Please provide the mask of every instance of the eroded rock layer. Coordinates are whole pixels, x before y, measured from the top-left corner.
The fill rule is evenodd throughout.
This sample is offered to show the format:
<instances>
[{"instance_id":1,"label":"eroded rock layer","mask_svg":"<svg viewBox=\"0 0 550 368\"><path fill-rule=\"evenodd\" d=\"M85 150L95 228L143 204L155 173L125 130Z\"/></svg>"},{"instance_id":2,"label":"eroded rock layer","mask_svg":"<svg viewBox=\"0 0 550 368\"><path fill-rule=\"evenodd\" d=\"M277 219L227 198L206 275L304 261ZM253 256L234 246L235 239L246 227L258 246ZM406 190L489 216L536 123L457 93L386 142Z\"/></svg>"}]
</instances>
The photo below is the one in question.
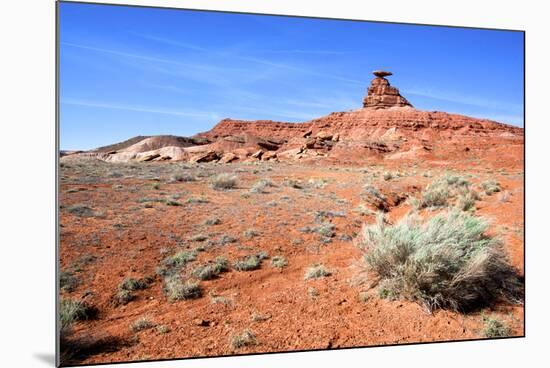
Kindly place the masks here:
<instances>
[{"instance_id":1,"label":"eroded rock layer","mask_svg":"<svg viewBox=\"0 0 550 368\"><path fill-rule=\"evenodd\" d=\"M335 112L319 118L300 123L279 122L267 120L250 121L223 119L210 130L189 138L170 136L136 137L123 142L92 151L80 153L64 153L63 160L75 155L98 158L105 161L120 162L136 161L140 162L159 161L217 162L226 163L264 160L295 161L322 161L340 163L360 164L371 160L420 159L425 160L478 159L490 155L504 159L517 160L522 159L523 142L523 129L489 120L435 111L423 111L415 109L386 79L392 73L384 71L374 71L375 77L370 86L362 108L344 112Z\"/></svg>"}]
</instances>

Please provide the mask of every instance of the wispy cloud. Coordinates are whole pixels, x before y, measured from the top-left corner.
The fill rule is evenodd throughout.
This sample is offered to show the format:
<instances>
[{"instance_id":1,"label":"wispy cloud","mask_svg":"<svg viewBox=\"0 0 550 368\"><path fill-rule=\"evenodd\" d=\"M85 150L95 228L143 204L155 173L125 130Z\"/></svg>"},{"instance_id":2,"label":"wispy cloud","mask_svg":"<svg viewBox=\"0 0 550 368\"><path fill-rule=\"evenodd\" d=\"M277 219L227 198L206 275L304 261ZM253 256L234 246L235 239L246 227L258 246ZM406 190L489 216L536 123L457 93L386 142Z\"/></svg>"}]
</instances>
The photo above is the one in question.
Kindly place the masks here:
<instances>
[{"instance_id":1,"label":"wispy cloud","mask_svg":"<svg viewBox=\"0 0 550 368\"><path fill-rule=\"evenodd\" d=\"M69 99L61 98L61 104L86 107L121 110L127 111L151 113L169 115L184 117L192 117L201 118L220 119L219 115L212 113L207 113L199 111L187 110L178 110L160 107L155 107L135 105L120 104L76 99Z\"/></svg>"},{"instance_id":2,"label":"wispy cloud","mask_svg":"<svg viewBox=\"0 0 550 368\"><path fill-rule=\"evenodd\" d=\"M311 68L306 68L286 62L277 62L270 59L244 55L242 50L224 51L204 48L200 46L192 44L156 36L133 33L136 35L145 39L165 44L184 48L195 51L206 53L217 56L224 59L232 59L255 63L275 68L296 72L307 75L318 76L326 79L330 79L355 84L364 84L364 81L360 81L352 78L348 78L333 74L316 71ZM303 53L314 52L324 52L321 50L302 50ZM286 52L296 53L301 50L280 50ZM326 53L331 53L331 51L326 51Z\"/></svg>"},{"instance_id":3,"label":"wispy cloud","mask_svg":"<svg viewBox=\"0 0 550 368\"><path fill-rule=\"evenodd\" d=\"M447 92L428 89L402 89L401 89L404 95L414 95L449 102L491 109L495 109L512 112L521 111L523 107L521 104L517 104L493 100L478 96L455 94Z\"/></svg>"}]
</instances>

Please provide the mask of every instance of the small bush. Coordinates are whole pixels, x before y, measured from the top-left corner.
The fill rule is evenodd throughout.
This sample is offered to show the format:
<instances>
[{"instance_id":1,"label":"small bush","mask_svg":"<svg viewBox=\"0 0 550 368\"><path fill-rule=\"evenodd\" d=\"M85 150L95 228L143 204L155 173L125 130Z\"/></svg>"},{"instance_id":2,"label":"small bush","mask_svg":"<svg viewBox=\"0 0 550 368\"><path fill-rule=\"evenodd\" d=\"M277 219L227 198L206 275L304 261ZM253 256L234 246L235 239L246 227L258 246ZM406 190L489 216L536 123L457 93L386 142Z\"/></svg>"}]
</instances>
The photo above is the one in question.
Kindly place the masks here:
<instances>
[{"instance_id":1,"label":"small bush","mask_svg":"<svg viewBox=\"0 0 550 368\"><path fill-rule=\"evenodd\" d=\"M188 281L184 283L180 275L172 275L165 278L164 292L165 292L169 301L172 302L180 300L192 299L199 298L202 294L202 290L199 283L194 281Z\"/></svg>"},{"instance_id":2,"label":"small bush","mask_svg":"<svg viewBox=\"0 0 550 368\"><path fill-rule=\"evenodd\" d=\"M311 178L308 180L308 184L312 187L318 189L323 189L328 183L329 182L325 179L320 178L314 179L316 178Z\"/></svg>"},{"instance_id":3,"label":"small bush","mask_svg":"<svg viewBox=\"0 0 550 368\"><path fill-rule=\"evenodd\" d=\"M468 211L474 209L475 209L475 204L478 199L479 201L479 197L475 191L468 191L465 193L460 195L458 199L457 207L463 211Z\"/></svg>"},{"instance_id":4,"label":"small bush","mask_svg":"<svg viewBox=\"0 0 550 368\"><path fill-rule=\"evenodd\" d=\"M431 185L426 188L422 193L421 199L418 204L418 208L428 208L443 207L447 206L450 195L448 188L445 186L435 185Z\"/></svg>"},{"instance_id":5,"label":"small bush","mask_svg":"<svg viewBox=\"0 0 550 368\"><path fill-rule=\"evenodd\" d=\"M237 242L237 239L229 235L225 234L219 237L218 243L221 245L224 245Z\"/></svg>"},{"instance_id":6,"label":"small bush","mask_svg":"<svg viewBox=\"0 0 550 368\"><path fill-rule=\"evenodd\" d=\"M192 273L193 276L201 280L210 280L216 278L220 273L225 272L229 270L229 265L227 259L224 257L218 257L215 262L199 266L194 269Z\"/></svg>"},{"instance_id":7,"label":"small bush","mask_svg":"<svg viewBox=\"0 0 550 368\"><path fill-rule=\"evenodd\" d=\"M135 299L135 296L131 291L127 290L118 290L114 297L113 302L113 303L116 306L129 304L128 303Z\"/></svg>"},{"instance_id":8,"label":"small bush","mask_svg":"<svg viewBox=\"0 0 550 368\"><path fill-rule=\"evenodd\" d=\"M89 207L85 205L81 204L74 204L76 205L69 206L67 209L68 212L77 216L84 217L90 217L94 216L94 211Z\"/></svg>"},{"instance_id":9,"label":"small bush","mask_svg":"<svg viewBox=\"0 0 550 368\"><path fill-rule=\"evenodd\" d=\"M331 223L322 223L316 228L316 232L320 235L327 238L331 238L335 236L336 232L335 234L334 228L335 230L335 225Z\"/></svg>"},{"instance_id":10,"label":"small bush","mask_svg":"<svg viewBox=\"0 0 550 368\"><path fill-rule=\"evenodd\" d=\"M137 332L154 327L154 324L146 318L144 317L143 317L139 319L132 323L130 327L133 332Z\"/></svg>"},{"instance_id":11,"label":"small bush","mask_svg":"<svg viewBox=\"0 0 550 368\"><path fill-rule=\"evenodd\" d=\"M170 182L174 183L175 182L191 182L196 180L194 176L188 173L185 173L181 174L175 174L170 178Z\"/></svg>"},{"instance_id":12,"label":"small bush","mask_svg":"<svg viewBox=\"0 0 550 368\"><path fill-rule=\"evenodd\" d=\"M330 276L331 272L326 269L324 265L318 264L317 264L308 268L305 273L304 279L306 280L311 279L315 279Z\"/></svg>"},{"instance_id":13,"label":"small bush","mask_svg":"<svg viewBox=\"0 0 550 368\"><path fill-rule=\"evenodd\" d=\"M313 287L309 287L307 291L308 295L311 299L315 299L320 295L317 289Z\"/></svg>"},{"instance_id":14,"label":"small bush","mask_svg":"<svg viewBox=\"0 0 550 368\"><path fill-rule=\"evenodd\" d=\"M371 298L370 294L366 292L362 291L364 292L359 292L358 297L359 301L363 303L367 303Z\"/></svg>"},{"instance_id":15,"label":"small bush","mask_svg":"<svg viewBox=\"0 0 550 368\"><path fill-rule=\"evenodd\" d=\"M59 279L61 291L62 290L67 292L71 292L75 290L79 283L79 281L77 277L71 272L67 271L61 271L59 275L60 281Z\"/></svg>"},{"instance_id":16,"label":"small bush","mask_svg":"<svg viewBox=\"0 0 550 368\"><path fill-rule=\"evenodd\" d=\"M505 323L498 319L494 317L489 317L484 319L484 326L483 333L484 337L489 338L502 337L506 337L510 335L512 330L508 327Z\"/></svg>"},{"instance_id":17,"label":"small bush","mask_svg":"<svg viewBox=\"0 0 550 368\"><path fill-rule=\"evenodd\" d=\"M204 221L204 225L208 225L209 226L221 224L221 220L218 218L209 218Z\"/></svg>"},{"instance_id":18,"label":"small bush","mask_svg":"<svg viewBox=\"0 0 550 368\"><path fill-rule=\"evenodd\" d=\"M273 187L274 185L272 181L268 179L261 179L258 181L251 187L250 192L253 193L265 193L265 189L269 187Z\"/></svg>"},{"instance_id":19,"label":"small bush","mask_svg":"<svg viewBox=\"0 0 550 368\"><path fill-rule=\"evenodd\" d=\"M262 261L262 257L261 257L257 255L249 255L243 259L235 262L234 261L233 266L236 270L243 271L249 271L259 269L261 266Z\"/></svg>"},{"instance_id":20,"label":"small bush","mask_svg":"<svg viewBox=\"0 0 550 368\"><path fill-rule=\"evenodd\" d=\"M255 336L251 331L247 330L246 329L243 333L235 335L231 338L231 345L234 349L238 349L247 346L249 346L257 344L257 341Z\"/></svg>"},{"instance_id":21,"label":"small bush","mask_svg":"<svg viewBox=\"0 0 550 368\"><path fill-rule=\"evenodd\" d=\"M273 267L275 267L281 269L287 266L288 264L288 262L285 257L278 255L279 256L274 256L271 261L272 268Z\"/></svg>"},{"instance_id":22,"label":"small bush","mask_svg":"<svg viewBox=\"0 0 550 368\"><path fill-rule=\"evenodd\" d=\"M289 178L285 178L283 181L283 185L289 187L296 189L303 189L304 187L301 181L296 179Z\"/></svg>"},{"instance_id":23,"label":"small bush","mask_svg":"<svg viewBox=\"0 0 550 368\"><path fill-rule=\"evenodd\" d=\"M243 234L246 239L251 239L259 235L259 232L254 229L249 229L245 231L244 232Z\"/></svg>"},{"instance_id":24,"label":"small bush","mask_svg":"<svg viewBox=\"0 0 550 368\"><path fill-rule=\"evenodd\" d=\"M493 180L489 180L481 183L481 187L482 187L485 193L485 194L490 195L501 191L501 188L499 183Z\"/></svg>"},{"instance_id":25,"label":"small bush","mask_svg":"<svg viewBox=\"0 0 550 368\"><path fill-rule=\"evenodd\" d=\"M365 251L364 258L368 270L375 275L379 281L379 295L393 299L401 298L416 301L431 310L438 308L445 308L464 312L491 304L497 300L504 299L513 302L519 302L523 294L523 286L512 267L506 262L499 241L484 234L488 226L483 220L458 211L453 211L446 214L436 216L423 223L415 217L409 216L393 226L386 226L383 216L379 216L377 224L363 227L359 247Z\"/></svg>"},{"instance_id":26,"label":"small bush","mask_svg":"<svg viewBox=\"0 0 550 368\"><path fill-rule=\"evenodd\" d=\"M365 185L360 195L363 200L367 203L382 211L389 211L389 204L387 199L378 189L371 185Z\"/></svg>"},{"instance_id":27,"label":"small bush","mask_svg":"<svg viewBox=\"0 0 550 368\"><path fill-rule=\"evenodd\" d=\"M353 209L353 212L357 213L362 216L366 216L373 215L376 213L363 204L359 204L356 208Z\"/></svg>"},{"instance_id":28,"label":"small bush","mask_svg":"<svg viewBox=\"0 0 550 368\"><path fill-rule=\"evenodd\" d=\"M170 332L170 328L168 326L164 325L161 325L157 326L157 332L160 334L165 334L169 332Z\"/></svg>"},{"instance_id":29,"label":"small bush","mask_svg":"<svg viewBox=\"0 0 550 368\"><path fill-rule=\"evenodd\" d=\"M61 326L61 330L64 331L68 330L72 325L75 321L85 320L89 319L92 313L92 308L86 304L80 301L69 299L61 299L59 307L59 315Z\"/></svg>"},{"instance_id":30,"label":"small bush","mask_svg":"<svg viewBox=\"0 0 550 368\"><path fill-rule=\"evenodd\" d=\"M194 250L190 251L181 251L177 253L172 256L165 259L164 262L167 266L174 267L180 267L186 264L195 260L197 256L197 252Z\"/></svg>"},{"instance_id":31,"label":"small bush","mask_svg":"<svg viewBox=\"0 0 550 368\"><path fill-rule=\"evenodd\" d=\"M237 184L238 179L237 176L226 173L222 173L210 179L210 185L213 189L218 190L226 190L235 188Z\"/></svg>"},{"instance_id":32,"label":"small bush","mask_svg":"<svg viewBox=\"0 0 550 368\"><path fill-rule=\"evenodd\" d=\"M207 198L202 196L200 197L192 197L187 199L186 202L186 203L191 204L204 204L209 202Z\"/></svg>"},{"instance_id":33,"label":"small bush","mask_svg":"<svg viewBox=\"0 0 550 368\"><path fill-rule=\"evenodd\" d=\"M455 198L456 196L461 195L461 199L459 199L458 207L470 209L478 198L476 193L469 190L470 184L465 178L455 175L446 175L435 180L422 191L421 198L416 204L416 208L432 208L447 207L451 199Z\"/></svg>"},{"instance_id":34,"label":"small bush","mask_svg":"<svg viewBox=\"0 0 550 368\"><path fill-rule=\"evenodd\" d=\"M125 278L118 286L119 290L123 290L132 291L145 289L148 287L148 283L144 280L143 279Z\"/></svg>"}]
</instances>

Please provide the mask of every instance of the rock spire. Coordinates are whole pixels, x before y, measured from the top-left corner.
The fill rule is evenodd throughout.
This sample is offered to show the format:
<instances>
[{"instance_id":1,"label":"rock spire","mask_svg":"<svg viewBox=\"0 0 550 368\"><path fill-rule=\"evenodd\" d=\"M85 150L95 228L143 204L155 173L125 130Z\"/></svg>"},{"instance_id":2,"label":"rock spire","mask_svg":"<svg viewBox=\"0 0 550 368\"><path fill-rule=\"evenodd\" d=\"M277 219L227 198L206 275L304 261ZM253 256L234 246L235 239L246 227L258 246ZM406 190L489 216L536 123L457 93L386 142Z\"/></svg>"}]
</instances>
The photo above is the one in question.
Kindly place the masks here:
<instances>
[{"instance_id":1,"label":"rock spire","mask_svg":"<svg viewBox=\"0 0 550 368\"><path fill-rule=\"evenodd\" d=\"M370 87L368 88L367 95L363 101L363 108L380 109L384 109L392 107L406 107L404 106L413 107L405 98L401 96L398 89L391 86L389 82L385 77L393 75L391 72L381 70L377 70L372 73L376 76L372 81Z\"/></svg>"}]
</instances>

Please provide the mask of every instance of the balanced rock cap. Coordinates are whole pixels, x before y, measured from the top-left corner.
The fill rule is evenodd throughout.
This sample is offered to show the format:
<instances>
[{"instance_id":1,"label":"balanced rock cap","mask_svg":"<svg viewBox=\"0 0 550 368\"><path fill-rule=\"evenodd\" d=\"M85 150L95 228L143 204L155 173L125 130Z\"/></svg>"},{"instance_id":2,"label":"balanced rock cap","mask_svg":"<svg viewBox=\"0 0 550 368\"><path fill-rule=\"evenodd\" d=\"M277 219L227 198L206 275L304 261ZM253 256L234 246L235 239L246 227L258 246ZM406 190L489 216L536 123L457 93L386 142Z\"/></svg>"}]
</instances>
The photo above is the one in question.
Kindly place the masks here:
<instances>
[{"instance_id":1,"label":"balanced rock cap","mask_svg":"<svg viewBox=\"0 0 550 368\"><path fill-rule=\"evenodd\" d=\"M376 70L372 72L377 77L384 78L384 77L393 75L393 73L386 71L380 70Z\"/></svg>"}]
</instances>

